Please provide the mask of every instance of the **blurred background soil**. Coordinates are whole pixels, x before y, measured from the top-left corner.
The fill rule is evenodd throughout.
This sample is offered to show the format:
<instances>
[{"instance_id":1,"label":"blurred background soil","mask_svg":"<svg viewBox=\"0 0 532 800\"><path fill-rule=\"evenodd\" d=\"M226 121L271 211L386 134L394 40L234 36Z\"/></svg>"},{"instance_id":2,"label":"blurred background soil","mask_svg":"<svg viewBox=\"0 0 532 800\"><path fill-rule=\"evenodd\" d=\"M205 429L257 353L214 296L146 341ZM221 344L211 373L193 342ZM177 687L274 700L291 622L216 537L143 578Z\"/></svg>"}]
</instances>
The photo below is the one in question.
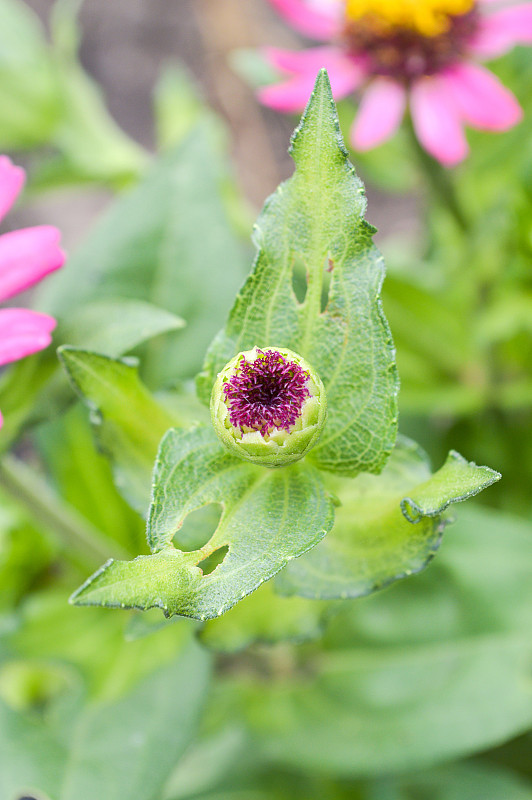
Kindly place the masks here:
<instances>
[{"instance_id":1,"label":"blurred background soil","mask_svg":"<svg viewBox=\"0 0 532 800\"><path fill-rule=\"evenodd\" d=\"M293 117L279 115L260 106L251 90L230 66L230 55L235 49L273 45L297 49L304 43L275 13L266 0L84 0L80 15L82 34L81 60L85 68L102 87L111 113L128 134L149 149L154 147L152 104L153 89L164 65L177 61L185 65L196 81L205 99L226 121L230 132L233 163L241 190L257 210L280 181L291 175L292 165L286 149L296 121ZM62 228L67 248L77 246L108 199L106 192L81 190L75 197L55 194L32 206L27 212L44 219ZM413 199L373 192L370 186L368 218L381 230L381 236L410 229L416 222L416 204ZM46 25L52 4L51 0L27 0L27 5L34 9Z\"/></svg>"}]
</instances>

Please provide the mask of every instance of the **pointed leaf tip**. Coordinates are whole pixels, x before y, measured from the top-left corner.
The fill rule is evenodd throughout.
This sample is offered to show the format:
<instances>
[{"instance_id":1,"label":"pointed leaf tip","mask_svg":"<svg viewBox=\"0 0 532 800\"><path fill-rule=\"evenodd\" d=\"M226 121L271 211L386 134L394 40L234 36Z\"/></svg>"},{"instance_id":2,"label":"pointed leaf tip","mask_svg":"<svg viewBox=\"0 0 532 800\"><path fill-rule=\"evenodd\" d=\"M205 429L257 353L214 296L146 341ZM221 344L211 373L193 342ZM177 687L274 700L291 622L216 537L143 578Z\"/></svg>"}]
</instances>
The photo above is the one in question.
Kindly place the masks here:
<instances>
[{"instance_id":1,"label":"pointed leaf tip","mask_svg":"<svg viewBox=\"0 0 532 800\"><path fill-rule=\"evenodd\" d=\"M340 505L336 510L334 527L329 535L311 551L289 564L276 579L276 587L281 594L302 596L322 600L354 598L369 594L407 576L420 572L432 560L440 545L445 525L452 520L443 515L448 507L472 497L498 480L501 475L487 467L480 467L453 451L439 470L432 472L427 456L413 441L400 437L388 462L380 475L360 475L356 481L337 479L332 485L340 500Z\"/></svg>"},{"instance_id":2,"label":"pointed leaf tip","mask_svg":"<svg viewBox=\"0 0 532 800\"><path fill-rule=\"evenodd\" d=\"M338 115L327 70L322 67L317 75L314 87L300 121L292 136L289 149L289 153L297 164L301 155L300 151L306 147L312 148L312 143L327 138L339 149L342 158L347 159L348 155L341 132Z\"/></svg>"},{"instance_id":3,"label":"pointed leaf tip","mask_svg":"<svg viewBox=\"0 0 532 800\"><path fill-rule=\"evenodd\" d=\"M258 345L287 348L303 356L322 379L331 411L321 438L309 458L322 469L351 476L363 471L380 472L387 460L396 437L398 381L392 337L379 303L385 263L370 239L374 229L363 220L366 204L363 186L346 154L326 70L318 74L315 88L293 142L291 152L297 167L294 174L267 202L254 230L258 253L251 276L240 291L224 331L214 340L207 357L201 384L202 398L208 405L211 389L219 373L235 355ZM294 293L293 279L306 280L306 294L300 302ZM325 310L321 308L324 293L328 295Z\"/></svg>"},{"instance_id":4,"label":"pointed leaf tip","mask_svg":"<svg viewBox=\"0 0 532 800\"><path fill-rule=\"evenodd\" d=\"M328 92L332 100L332 91L330 81L327 70L324 66L319 71L316 78L314 90L315 92L322 85Z\"/></svg>"},{"instance_id":5,"label":"pointed leaf tip","mask_svg":"<svg viewBox=\"0 0 532 800\"><path fill-rule=\"evenodd\" d=\"M469 462L459 453L453 450L449 454L445 464L424 484L416 488L416 494L404 497L400 505L404 517L411 523L415 524L419 522L425 517L435 517L440 515L452 504L464 501L474 496L501 479L500 473L486 466L479 466L473 462Z\"/></svg>"}]
</instances>

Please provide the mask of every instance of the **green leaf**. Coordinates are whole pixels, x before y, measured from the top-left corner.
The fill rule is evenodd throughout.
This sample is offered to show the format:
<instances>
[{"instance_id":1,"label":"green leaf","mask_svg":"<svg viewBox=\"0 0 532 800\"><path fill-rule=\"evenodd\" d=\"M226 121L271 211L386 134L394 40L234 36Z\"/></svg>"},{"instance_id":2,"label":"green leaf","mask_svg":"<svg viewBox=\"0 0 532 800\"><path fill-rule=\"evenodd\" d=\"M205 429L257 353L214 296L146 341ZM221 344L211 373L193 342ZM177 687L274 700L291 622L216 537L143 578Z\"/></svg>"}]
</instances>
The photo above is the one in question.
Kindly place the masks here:
<instances>
[{"instance_id":1,"label":"green leaf","mask_svg":"<svg viewBox=\"0 0 532 800\"><path fill-rule=\"evenodd\" d=\"M188 760L188 754L179 765L171 784L174 790L163 796L163 800L188 800L199 792L187 791L188 786L209 789L208 793L200 793L201 800L289 800L294 797L306 800L532 800L532 785L518 773L479 761L467 761L463 763L448 764L437 769L426 770L405 776L385 776L366 781L357 781L337 779L333 776L319 776L268 767L267 771L258 769L253 772L248 768L248 773L243 776L231 774L222 782L210 786L202 778L211 771L210 755L211 750L208 746L195 752L191 767L195 766L195 780L191 781L187 774L181 772L184 761ZM240 765L250 761L249 753L243 753L240 757ZM182 773L185 779L182 786L177 780Z\"/></svg>"},{"instance_id":2,"label":"green leaf","mask_svg":"<svg viewBox=\"0 0 532 800\"><path fill-rule=\"evenodd\" d=\"M109 561L72 596L72 602L79 605L99 604L113 607L162 608L167 616L178 614L204 620L219 616L270 578L289 561L313 547L333 525L333 507L315 468L299 464L278 471L251 466L224 451L211 427L198 427L189 431L170 430L163 439L155 467L152 497L147 533L149 544L156 553L151 556L140 556L132 562ZM172 543L188 514L210 503L223 503L223 514L215 533L202 548L191 552L176 551ZM208 573L203 562L215 554L225 554L222 562Z\"/></svg>"},{"instance_id":3,"label":"green leaf","mask_svg":"<svg viewBox=\"0 0 532 800\"><path fill-rule=\"evenodd\" d=\"M27 5L13 0L0 0L0 149L4 150L34 147L49 141L58 119L60 111L52 62L39 19Z\"/></svg>"},{"instance_id":4,"label":"green leaf","mask_svg":"<svg viewBox=\"0 0 532 800\"><path fill-rule=\"evenodd\" d=\"M406 519L413 524L417 524L427 517L439 517L450 504L466 500L474 496L500 479L501 475L489 467L479 466L465 459L455 451L451 451L444 465L424 483L415 487L412 497L405 497L401 502L401 509Z\"/></svg>"},{"instance_id":5,"label":"green leaf","mask_svg":"<svg viewBox=\"0 0 532 800\"><path fill-rule=\"evenodd\" d=\"M152 629L149 635L135 638L129 636L133 614L110 614L106 609L94 608L79 610L65 602L66 593L64 585L57 585L53 590L34 592L18 609L15 629L2 634L1 643L3 653L13 654L22 661L29 664L67 665L74 668L86 678L86 692L91 701L114 701L122 697L156 670L173 662L178 654L186 648L193 638L195 623L178 618L170 625L159 613L159 619L164 624L158 629Z\"/></svg>"},{"instance_id":6,"label":"green leaf","mask_svg":"<svg viewBox=\"0 0 532 800\"><path fill-rule=\"evenodd\" d=\"M201 800L286 800L286 794L283 792L272 792L246 788L242 790L230 791L222 791L213 793L209 793L202 796Z\"/></svg>"},{"instance_id":7,"label":"green leaf","mask_svg":"<svg viewBox=\"0 0 532 800\"><path fill-rule=\"evenodd\" d=\"M302 682L300 675L275 681L268 687L263 681L250 686L245 695L246 713L263 754L279 765L300 770L349 777L375 775L416 769L484 749L527 730L532 723L532 689L528 677L532 646L528 633L499 633L409 647L352 648L322 653L305 662L305 672L313 678Z\"/></svg>"},{"instance_id":8,"label":"green leaf","mask_svg":"<svg viewBox=\"0 0 532 800\"><path fill-rule=\"evenodd\" d=\"M0 584L2 588L0 595L0 611L15 607L37 580L43 579L53 562L53 550L49 542L40 531L36 529L4 492L0 496Z\"/></svg>"},{"instance_id":9,"label":"green leaf","mask_svg":"<svg viewBox=\"0 0 532 800\"><path fill-rule=\"evenodd\" d=\"M472 355L473 349L471 340L455 310L445 297L431 285L426 276L415 274L403 274L388 276L384 286L383 301L387 316L394 334L395 342L398 348L412 351L426 362L429 370L432 364L444 375L458 370ZM417 380L424 381L424 375L419 375ZM426 265L419 264L419 269Z\"/></svg>"},{"instance_id":10,"label":"green leaf","mask_svg":"<svg viewBox=\"0 0 532 800\"><path fill-rule=\"evenodd\" d=\"M173 314L153 305L139 301L116 298L112 300L104 300L91 302L67 314L59 323L53 339L56 345L73 345L106 356L116 358L136 348L147 341L182 328L185 324L183 320ZM37 395L37 406L42 404L59 414L71 401L71 392L62 370L56 368L44 391ZM53 359L54 365L58 367L52 348L40 356L42 361L49 361Z\"/></svg>"},{"instance_id":11,"label":"green leaf","mask_svg":"<svg viewBox=\"0 0 532 800\"><path fill-rule=\"evenodd\" d=\"M59 773L62 751L60 743L54 738L49 737L41 720L25 716L9 708L0 699L0 739L2 746L2 769L0 773L0 795L11 800L34 792L40 800L38 790L51 792L58 784L60 778ZM34 757L37 752L39 757Z\"/></svg>"},{"instance_id":12,"label":"green leaf","mask_svg":"<svg viewBox=\"0 0 532 800\"><path fill-rule=\"evenodd\" d=\"M162 308L142 301L117 298L94 301L78 308L62 320L55 335L55 341L64 344L74 345L115 358L134 349L139 345L159 335L181 329L186 323L180 318Z\"/></svg>"},{"instance_id":13,"label":"green leaf","mask_svg":"<svg viewBox=\"0 0 532 800\"><path fill-rule=\"evenodd\" d=\"M193 736L208 683L208 660L198 647L192 647L166 667L145 679L129 694L116 703L87 705L74 719L68 719L68 735L39 719L17 713L0 704L0 736L3 756L0 777L0 793L3 798L17 797L26 792L40 797L42 792L49 793L51 800L76 800L99 797L114 800L125 797L133 797L137 800L152 800L160 794L169 775Z\"/></svg>"},{"instance_id":14,"label":"green leaf","mask_svg":"<svg viewBox=\"0 0 532 800\"><path fill-rule=\"evenodd\" d=\"M38 428L35 434L39 451L56 490L62 499L81 514L108 537L121 545L125 554L135 555L142 551L145 541L143 520L130 507L116 489L109 460L97 451L85 409L77 403L66 414Z\"/></svg>"},{"instance_id":15,"label":"green leaf","mask_svg":"<svg viewBox=\"0 0 532 800\"><path fill-rule=\"evenodd\" d=\"M155 88L154 101L158 146L164 150L179 144L202 119L208 118L213 127L220 126L220 138L223 138L223 126L210 109L206 107L202 101L200 91L193 78L182 65L176 63L165 66L159 78Z\"/></svg>"},{"instance_id":16,"label":"green leaf","mask_svg":"<svg viewBox=\"0 0 532 800\"><path fill-rule=\"evenodd\" d=\"M50 278L41 291L39 307L59 317L75 312L90 301L117 298L148 302L186 319L187 328L150 344L143 362L153 384L159 385L194 376L200 368L207 345L223 321L244 274L243 256L240 245L232 231L222 197L227 179L224 163L207 122L202 122L179 145L156 162L138 187L118 198L85 243L69 261L68 268Z\"/></svg>"},{"instance_id":17,"label":"green leaf","mask_svg":"<svg viewBox=\"0 0 532 800\"><path fill-rule=\"evenodd\" d=\"M243 493L268 477L268 470L254 467L233 456L222 447L211 427L201 427L187 432L169 431L161 446L154 469L152 499L148 522L147 537L151 550L156 552L172 542L187 514L210 503L222 503L229 510Z\"/></svg>"},{"instance_id":18,"label":"green leaf","mask_svg":"<svg viewBox=\"0 0 532 800\"><path fill-rule=\"evenodd\" d=\"M532 800L532 784L517 774L493 765L475 761L448 765L439 769L421 773L399 781L400 789L396 800L408 800L419 797L434 800L489 800ZM367 800L377 800L377 797L371 796Z\"/></svg>"},{"instance_id":19,"label":"green leaf","mask_svg":"<svg viewBox=\"0 0 532 800\"><path fill-rule=\"evenodd\" d=\"M80 37L77 19L80 2L56 2L51 14L50 24L53 43L53 55L58 98L61 106L61 114L58 126L54 133L54 143L60 151L66 167L74 174L78 181L89 180L110 181L119 187L137 177L147 162L147 155L137 143L126 135L115 122L106 107L99 87L82 68L78 59L79 41Z\"/></svg>"},{"instance_id":20,"label":"green leaf","mask_svg":"<svg viewBox=\"0 0 532 800\"><path fill-rule=\"evenodd\" d=\"M90 302L80 308L66 310L54 334L55 345L68 344L94 350L108 356L117 357L135 348L149 339L181 328L184 324L182 320L174 315L148 303L118 298L114 301L106 300ZM53 347L15 364L7 371L0 384L0 403L6 418L6 424L3 429L1 447L7 449L24 425L28 426L57 415L69 405L72 395L64 374L59 368Z\"/></svg>"},{"instance_id":21,"label":"green leaf","mask_svg":"<svg viewBox=\"0 0 532 800\"><path fill-rule=\"evenodd\" d=\"M396 582L389 590L372 594L353 603L345 603L340 611L331 619L326 636L326 646L336 648L351 648L354 641L364 646L407 648L412 645L453 641L470 637L512 632L527 633L532 625L532 584L530 580L532 565L532 530L530 524L516 517L472 504L457 508L457 519L448 533L438 557L427 571L412 577L409 581Z\"/></svg>"},{"instance_id":22,"label":"green leaf","mask_svg":"<svg viewBox=\"0 0 532 800\"><path fill-rule=\"evenodd\" d=\"M80 67L75 59L57 52L56 74L58 98L61 105L61 118L54 135L54 142L62 154L63 170L78 182L90 181L106 181L120 187L129 183L141 173L147 161L147 154L117 126L107 110L99 88Z\"/></svg>"},{"instance_id":23,"label":"green leaf","mask_svg":"<svg viewBox=\"0 0 532 800\"><path fill-rule=\"evenodd\" d=\"M272 583L268 582L233 608L220 618L207 622L200 634L201 642L211 648L224 652L236 652L256 642L271 643L282 641L300 642L317 638L323 631L323 620L328 604L297 597L284 598L275 593Z\"/></svg>"},{"instance_id":24,"label":"green leaf","mask_svg":"<svg viewBox=\"0 0 532 800\"><path fill-rule=\"evenodd\" d=\"M136 510L145 513L148 506L152 467L159 443L164 433L179 420L156 401L139 379L136 365L129 360L117 360L95 353L63 345L57 352L76 393L91 411L91 418L98 431L98 440L103 450L112 458L117 486Z\"/></svg>"},{"instance_id":25,"label":"green leaf","mask_svg":"<svg viewBox=\"0 0 532 800\"><path fill-rule=\"evenodd\" d=\"M246 696L254 729L268 733L267 751L274 747L276 760L285 743L286 750L279 760L301 769L346 775L388 774L398 770L410 770L501 744L532 726L532 685L528 678L531 653L530 630L532 623L532 525L527 521L495 510L471 505L457 508L457 521L448 533L438 558L428 571L354 603L346 603L330 621L323 642L323 650L303 653L291 676L279 679L269 695L263 681L255 682ZM317 670L315 678L301 684L300 665L308 676Z\"/></svg>"},{"instance_id":26,"label":"green leaf","mask_svg":"<svg viewBox=\"0 0 532 800\"><path fill-rule=\"evenodd\" d=\"M208 661L198 648L192 648L171 665L143 683L126 698L114 705L88 710L78 729L77 748L70 758L60 800L76 800L82 796L91 797L122 798L128 796L148 799L157 796L170 771L191 740L203 701L208 682Z\"/></svg>"},{"instance_id":27,"label":"green leaf","mask_svg":"<svg viewBox=\"0 0 532 800\"><path fill-rule=\"evenodd\" d=\"M401 383L401 410L403 414L408 411L448 415L449 411L455 412L475 410L485 404L486 389L482 366L475 351L476 338L471 326L464 325L464 318L472 315L468 307L461 307L452 295L435 286L428 276L434 274L425 263L414 263L418 270L414 275L405 268L390 276L390 259L388 259L388 273L383 292L383 305L393 333L397 351L397 359Z\"/></svg>"},{"instance_id":28,"label":"green leaf","mask_svg":"<svg viewBox=\"0 0 532 800\"><path fill-rule=\"evenodd\" d=\"M193 743L179 763L167 784L160 800L189 800L193 797L200 796L204 800L204 792L217 788L235 763L241 763L247 756L247 739L245 730L241 724L235 725L229 721L220 731ZM247 796L239 800L254 800Z\"/></svg>"},{"instance_id":29,"label":"green leaf","mask_svg":"<svg viewBox=\"0 0 532 800\"><path fill-rule=\"evenodd\" d=\"M295 174L268 200L254 230L258 252L254 269L236 300L226 326L212 344L198 386L203 401L207 404L216 375L236 353L254 347L277 346L291 349L305 357L322 377L328 397L329 420L319 443L310 456L319 467L350 476L362 471L380 472L391 450L396 436L398 382L390 331L383 314L379 298L384 274L383 260L372 242L373 228L363 220L366 205L362 185L349 162L340 134L336 112L327 75L322 70L301 123L293 137L291 151L297 168ZM300 304L293 289L294 273L307 273L306 298ZM330 277L326 310L322 313L322 297Z\"/></svg>"},{"instance_id":30,"label":"green leaf","mask_svg":"<svg viewBox=\"0 0 532 800\"><path fill-rule=\"evenodd\" d=\"M97 87L81 68L76 57L78 39L73 18L78 4L70 2L56 3L51 15L54 46L49 46L39 20L24 3L11 0L1 0L0 5L0 143L1 149L25 148L46 145L59 151L59 155L47 159L43 166L37 167L39 187L51 185L50 177L60 176L63 182L94 180L112 181L119 185L137 175L146 158L140 147L118 128L106 109Z\"/></svg>"},{"instance_id":31,"label":"green leaf","mask_svg":"<svg viewBox=\"0 0 532 800\"><path fill-rule=\"evenodd\" d=\"M329 484L340 500L333 529L329 536L313 551L287 567L275 582L282 593L318 598L344 598L364 595L381 588L393 581L419 571L425 567L439 547L445 523L442 515L448 505L471 497L498 480L501 475L486 467L479 467L466 461L457 453L451 452L444 466L432 475L426 456L413 442L401 438L381 476L362 475L354 481L337 479Z\"/></svg>"}]
</instances>

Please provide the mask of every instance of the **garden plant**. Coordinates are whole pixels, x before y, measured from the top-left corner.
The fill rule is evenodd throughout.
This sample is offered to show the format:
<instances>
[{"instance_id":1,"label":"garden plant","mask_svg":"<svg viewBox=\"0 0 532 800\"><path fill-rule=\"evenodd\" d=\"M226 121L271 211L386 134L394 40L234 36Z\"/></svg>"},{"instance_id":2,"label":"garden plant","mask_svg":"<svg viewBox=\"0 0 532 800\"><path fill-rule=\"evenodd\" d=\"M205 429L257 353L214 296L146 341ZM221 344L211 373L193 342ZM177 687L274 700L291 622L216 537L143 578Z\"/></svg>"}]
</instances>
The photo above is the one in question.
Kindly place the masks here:
<instances>
[{"instance_id":1,"label":"garden plant","mask_svg":"<svg viewBox=\"0 0 532 800\"><path fill-rule=\"evenodd\" d=\"M61 0L52 7L49 39L26 3L0 0L0 288L0 409L0 800L532 800L532 501L532 280L532 66L526 45L532 43L532 4L464 0L271 0L260 4L321 45L238 50L231 62L265 107L300 116L289 145L294 171L267 199L254 224L228 166L226 130L180 64L166 67L155 92L156 156L137 145L112 120L97 86L78 62L78 4ZM32 200L75 191L81 195L104 186L115 196L80 246L65 254L57 224L31 224ZM372 202L416 197L418 226L374 240Z\"/></svg>"}]
</instances>

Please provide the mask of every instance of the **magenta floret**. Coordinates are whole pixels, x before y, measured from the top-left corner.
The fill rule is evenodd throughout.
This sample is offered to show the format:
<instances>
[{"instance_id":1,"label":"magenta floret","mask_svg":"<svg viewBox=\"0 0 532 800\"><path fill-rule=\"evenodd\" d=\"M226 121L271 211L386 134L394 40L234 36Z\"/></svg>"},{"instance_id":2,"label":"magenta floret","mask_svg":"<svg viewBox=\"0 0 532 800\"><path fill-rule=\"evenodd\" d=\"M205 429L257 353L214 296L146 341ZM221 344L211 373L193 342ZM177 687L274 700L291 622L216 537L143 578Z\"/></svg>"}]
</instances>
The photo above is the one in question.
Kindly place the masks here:
<instances>
[{"instance_id":1,"label":"magenta floret","mask_svg":"<svg viewBox=\"0 0 532 800\"><path fill-rule=\"evenodd\" d=\"M242 357L233 375L223 387L231 424L242 431L248 429L259 431L264 438L275 429L290 430L299 418L304 402L311 395L308 386L309 373L277 351L271 350L264 351L258 350L259 355L252 363Z\"/></svg>"}]
</instances>

